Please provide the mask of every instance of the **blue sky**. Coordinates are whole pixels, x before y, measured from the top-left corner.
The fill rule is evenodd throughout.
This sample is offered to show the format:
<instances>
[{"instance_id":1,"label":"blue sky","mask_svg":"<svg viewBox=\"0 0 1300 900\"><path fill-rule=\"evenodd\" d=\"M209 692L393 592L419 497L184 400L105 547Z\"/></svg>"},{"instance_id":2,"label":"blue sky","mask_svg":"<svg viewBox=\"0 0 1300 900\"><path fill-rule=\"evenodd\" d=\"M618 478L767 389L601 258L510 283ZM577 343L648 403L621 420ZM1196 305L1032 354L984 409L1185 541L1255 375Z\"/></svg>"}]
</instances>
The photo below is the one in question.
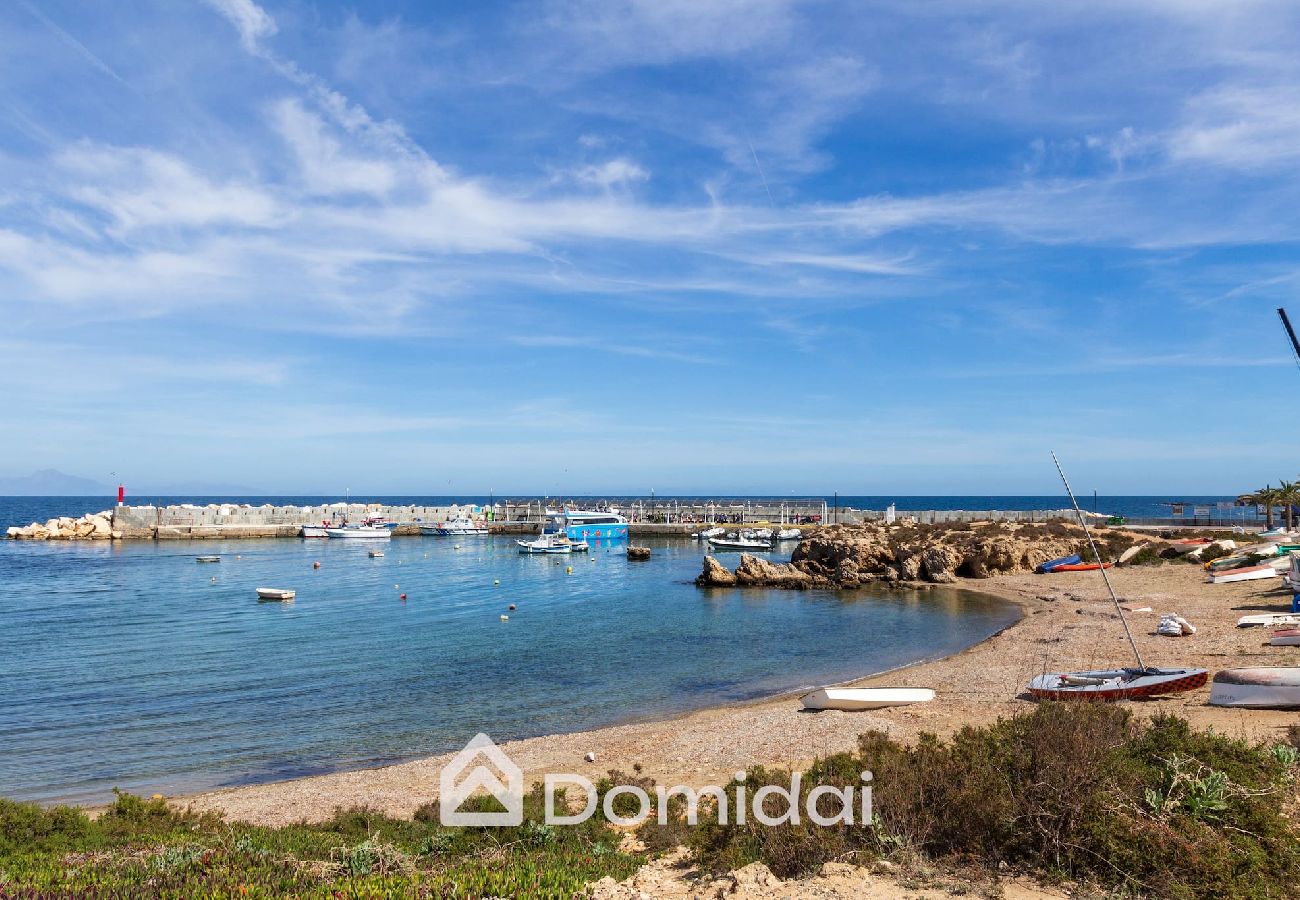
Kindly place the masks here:
<instances>
[{"instance_id":1,"label":"blue sky","mask_svg":"<svg viewBox=\"0 0 1300 900\"><path fill-rule=\"evenodd\" d=\"M0 11L0 342L6 388L0 475L51 467L106 481L111 470L131 484L207 480L257 485L271 492L550 493L1057 493L1048 449L1057 449L1080 487L1110 493L1227 493L1297 474L1292 398L1300 379L1272 309L1293 303L1300 280L1300 6L1267 2L791 2L787 0L537 0L522 3L92 2L17 0Z\"/></svg>"}]
</instances>

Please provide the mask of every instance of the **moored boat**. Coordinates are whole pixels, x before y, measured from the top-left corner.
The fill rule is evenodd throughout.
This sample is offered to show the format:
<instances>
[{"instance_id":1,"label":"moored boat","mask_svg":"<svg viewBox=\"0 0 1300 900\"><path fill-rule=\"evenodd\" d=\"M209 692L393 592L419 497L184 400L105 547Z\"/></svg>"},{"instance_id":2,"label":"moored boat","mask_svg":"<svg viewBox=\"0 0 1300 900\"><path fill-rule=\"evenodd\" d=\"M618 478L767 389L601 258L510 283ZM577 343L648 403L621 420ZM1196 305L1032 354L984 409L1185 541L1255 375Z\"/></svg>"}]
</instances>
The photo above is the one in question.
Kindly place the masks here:
<instances>
[{"instance_id":1,"label":"moored boat","mask_svg":"<svg viewBox=\"0 0 1300 900\"><path fill-rule=\"evenodd\" d=\"M709 546L715 550L734 551L768 552L774 549L769 542L740 538L728 538L712 537L708 539Z\"/></svg>"},{"instance_id":2,"label":"moored boat","mask_svg":"<svg viewBox=\"0 0 1300 900\"><path fill-rule=\"evenodd\" d=\"M802 532L798 529L793 528L778 530L776 534L776 540L781 541L796 541L802 539Z\"/></svg>"},{"instance_id":3,"label":"moored boat","mask_svg":"<svg viewBox=\"0 0 1300 900\"><path fill-rule=\"evenodd\" d=\"M354 539L387 540L391 538L392 532L389 527L374 525L347 525L339 527L332 527L327 529L327 538Z\"/></svg>"},{"instance_id":4,"label":"moored boat","mask_svg":"<svg viewBox=\"0 0 1300 900\"><path fill-rule=\"evenodd\" d=\"M853 711L883 708L932 701L936 695L932 689L910 688L821 688L802 697L801 702L807 710L836 710Z\"/></svg>"},{"instance_id":5,"label":"moored boat","mask_svg":"<svg viewBox=\"0 0 1300 900\"><path fill-rule=\"evenodd\" d=\"M698 540L706 540L709 538L724 535L727 529L720 527L714 527L697 532L691 536Z\"/></svg>"},{"instance_id":6,"label":"moored boat","mask_svg":"<svg viewBox=\"0 0 1300 900\"><path fill-rule=\"evenodd\" d=\"M203 555L201 556L196 556L194 560L198 563L219 563L222 558L218 555Z\"/></svg>"},{"instance_id":7,"label":"moored boat","mask_svg":"<svg viewBox=\"0 0 1300 900\"><path fill-rule=\"evenodd\" d=\"M485 535L489 533L486 523L475 521L465 517L462 517L432 526L421 526L420 530L423 535L451 536L474 535Z\"/></svg>"},{"instance_id":8,"label":"moored boat","mask_svg":"<svg viewBox=\"0 0 1300 900\"><path fill-rule=\"evenodd\" d=\"M256 593L260 601L292 601L296 596L296 591L288 589L268 588L257 588Z\"/></svg>"},{"instance_id":9,"label":"moored boat","mask_svg":"<svg viewBox=\"0 0 1300 900\"><path fill-rule=\"evenodd\" d=\"M564 532L571 541L614 541L627 540L629 531L628 520L619 513L612 511L573 510L566 508L558 512L548 513L553 529Z\"/></svg>"},{"instance_id":10,"label":"moored boat","mask_svg":"<svg viewBox=\"0 0 1300 900\"><path fill-rule=\"evenodd\" d=\"M1211 688L1210 704L1218 706L1253 708L1287 708L1300 707L1300 667L1275 667L1262 666L1221 670L1215 674Z\"/></svg>"},{"instance_id":11,"label":"moored boat","mask_svg":"<svg viewBox=\"0 0 1300 900\"><path fill-rule=\"evenodd\" d=\"M329 526L323 524L321 525L302 525L299 535L303 538L328 538L327 530Z\"/></svg>"}]
</instances>

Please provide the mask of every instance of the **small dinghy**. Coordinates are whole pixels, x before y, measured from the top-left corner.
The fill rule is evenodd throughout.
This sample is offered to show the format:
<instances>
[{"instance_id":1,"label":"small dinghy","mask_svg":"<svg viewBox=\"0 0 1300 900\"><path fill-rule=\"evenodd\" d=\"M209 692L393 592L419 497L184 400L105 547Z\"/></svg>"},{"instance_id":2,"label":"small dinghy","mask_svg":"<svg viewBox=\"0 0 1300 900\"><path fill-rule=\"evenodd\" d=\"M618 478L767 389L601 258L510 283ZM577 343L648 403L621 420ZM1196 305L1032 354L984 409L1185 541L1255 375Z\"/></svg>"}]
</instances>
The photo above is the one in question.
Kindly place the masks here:
<instances>
[{"instance_id":1,"label":"small dinghy","mask_svg":"<svg viewBox=\"0 0 1300 900\"><path fill-rule=\"evenodd\" d=\"M383 558L386 554L381 550L371 550L368 554L369 558Z\"/></svg>"},{"instance_id":2,"label":"small dinghy","mask_svg":"<svg viewBox=\"0 0 1300 900\"><path fill-rule=\"evenodd\" d=\"M1271 566L1264 565L1262 566L1249 566L1212 573L1206 581L1213 584L1230 583L1278 577L1282 574Z\"/></svg>"},{"instance_id":3,"label":"small dinghy","mask_svg":"<svg viewBox=\"0 0 1300 900\"><path fill-rule=\"evenodd\" d=\"M1049 573L1061 566L1081 564L1083 558L1078 554L1071 555L1047 561L1038 566L1037 570L1040 574Z\"/></svg>"},{"instance_id":4,"label":"small dinghy","mask_svg":"<svg viewBox=\"0 0 1300 900\"><path fill-rule=\"evenodd\" d=\"M773 549L771 544L767 542L740 538L731 539L721 538L709 538L708 543L714 550L735 551L768 552Z\"/></svg>"},{"instance_id":5,"label":"small dinghy","mask_svg":"<svg viewBox=\"0 0 1300 900\"><path fill-rule=\"evenodd\" d=\"M218 555L204 555L195 557L196 563L219 563L222 558Z\"/></svg>"},{"instance_id":6,"label":"small dinghy","mask_svg":"<svg viewBox=\"0 0 1300 900\"><path fill-rule=\"evenodd\" d=\"M296 591L292 590L271 588L257 588L256 591L259 601L292 601L296 595Z\"/></svg>"},{"instance_id":7,"label":"small dinghy","mask_svg":"<svg viewBox=\"0 0 1300 900\"><path fill-rule=\"evenodd\" d=\"M1283 628L1275 630L1270 637L1269 644L1273 646L1300 646L1300 628L1291 627L1293 628Z\"/></svg>"},{"instance_id":8,"label":"small dinghy","mask_svg":"<svg viewBox=\"0 0 1300 900\"><path fill-rule=\"evenodd\" d=\"M782 529L776 532L776 540L783 541L800 540L802 536L802 532L798 529L790 528L792 529Z\"/></svg>"},{"instance_id":9,"label":"small dinghy","mask_svg":"<svg viewBox=\"0 0 1300 900\"><path fill-rule=\"evenodd\" d=\"M1180 554L1186 554L1190 552L1202 550L1209 545L1212 541L1206 538L1197 538L1170 542L1170 547Z\"/></svg>"},{"instance_id":10,"label":"small dinghy","mask_svg":"<svg viewBox=\"0 0 1300 900\"><path fill-rule=\"evenodd\" d=\"M1103 563L1081 563L1061 565L1050 570L1051 574L1062 572L1097 571L1110 568L1114 565L1108 561Z\"/></svg>"},{"instance_id":11,"label":"small dinghy","mask_svg":"<svg viewBox=\"0 0 1300 900\"><path fill-rule=\"evenodd\" d=\"M1124 609L1106 571L1108 565L1092 565L1099 572L1113 603L1137 666L1094 671L1044 673L1032 679L1028 686L1028 692L1037 699L1114 701L1156 696L1201 688L1208 681L1209 672L1201 668L1160 668L1147 665L1133 637ZM1057 457L1053 452L1052 457L1095 559L1101 558L1087 522Z\"/></svg>"},{"instance_id":12,"label":"small dinghy","mask_svg":"<svg viewBox=\"0 0 1300 900\"><path fill-rule=\"evenodd\" d=\"M1276 613L1274 614L1253 614L1240 617L1236 624L1237 628L1263 626L1277 626L1300 627L1300 616Z\"/></svg>"},{"instance_id":13,"label":"small dinghy","mask_svg":"<svg viewBox=\"0 0 1300 900\"><path fill-rule=\"evenodd\" d=\"M823 688L808 694L800 699L804 707L811 710L826 710L831 709L849 711L876 709L932 701L935 695L934 690L914 688L867 688L861 689L839 688Z\"/></svg>"},{"instance_id":14,"label":"small dinghy","mask_svg":"<svg viewBox=\"0 0 1300 900\"><path fill-rule=\"evenodd\" d=\"M1218 706L1253 708L1287 708L1300 707L1300 667L1265 667L1261 666L1223 670L1215 674L1211 689L1210 704Z\"/></svg>"},{"instance_id":15,"label":"small dinghy","mask_svg":"<svg viewBox=\"0 0 1300 900\"><path fill-rule=\"evenodd\" d=\"M1112 701L1148 697L1193 690L1205 685L1209 677L1208 670L1197 668L1133 668L1069 673L1047 673L1034 678L1028 686L1029 693L1039 699Z\"/></svg>"}]
</instances>

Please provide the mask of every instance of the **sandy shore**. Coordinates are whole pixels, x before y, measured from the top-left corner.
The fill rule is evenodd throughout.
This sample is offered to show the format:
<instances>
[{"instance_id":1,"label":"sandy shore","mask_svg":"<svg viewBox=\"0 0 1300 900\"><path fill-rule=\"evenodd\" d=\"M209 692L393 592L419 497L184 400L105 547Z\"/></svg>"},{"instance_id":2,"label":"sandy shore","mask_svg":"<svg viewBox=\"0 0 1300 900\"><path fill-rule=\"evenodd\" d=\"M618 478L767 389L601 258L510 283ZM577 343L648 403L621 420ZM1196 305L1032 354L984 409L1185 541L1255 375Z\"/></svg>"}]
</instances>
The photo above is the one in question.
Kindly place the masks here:
<instances>
[{"instance_id":1,"label":"sandy shore","mask_svg":"<svg viewBox=\"0 0 1300 900\"><path fill-rule=\"evenodd\" d=\"M1022 692L1029 679L1045 669L1093 668L1133 661L1101 578L1094 571L1043 576L1021 575L966 582L960 586L1020 603L1026 615L1017 625L962 653L860 681L855 684L931 687L939 694L932 704L862 713L803 712L796 698L782 697L749 704L704 710L672 719L514 741L502 745L531 783L547 772L580 773L594 780L611 769L630 771L635 763L662 784L725 784L736 771L758 764L800 766L821 755L854 747L859 733L880 728L905 741L924 731L947 734L964 725L984 723L1027 709L1031 703ZM1263 628L1236 629L1236 618L1250 612L1289 610L1289 597L1278 580L1208 585L1199 566L1180 564L1112 570L1112 580L1126 606L1152 606L1153 612L1131 614L1134 634L1148 665L1198 665L1212 670L1245 665L1300 665L1300 648L1268 647ZM327 818L336 807L366 805L402 817L438 797L438 775L449 754L385 767L214 791L176 799L197 809L224 811L231 818L269 825ZM1300 723L1298 712L1230 710L1208 706L1208 689L1127 704L1139 716L1167 710L1223 732L1256 739L1280 737L1288 725ZM1174 639L1153 634L1160 613L1180 612L1200 629L1196 635ZM587 751L597 755L594 763L583 762Z\"/></svg>"}]
</instances>

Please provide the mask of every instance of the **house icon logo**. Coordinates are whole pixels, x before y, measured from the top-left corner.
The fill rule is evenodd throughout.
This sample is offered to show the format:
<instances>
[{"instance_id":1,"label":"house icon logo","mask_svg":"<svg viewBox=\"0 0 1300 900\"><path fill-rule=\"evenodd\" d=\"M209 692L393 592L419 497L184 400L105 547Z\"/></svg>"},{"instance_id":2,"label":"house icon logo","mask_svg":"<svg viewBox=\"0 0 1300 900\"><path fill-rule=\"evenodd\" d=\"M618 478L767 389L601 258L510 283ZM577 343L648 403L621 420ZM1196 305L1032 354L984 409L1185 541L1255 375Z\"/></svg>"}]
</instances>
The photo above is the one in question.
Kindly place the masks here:
<instances>
[{"instance_id":1,"label":"house icon logo","mask_svg":"<svg viewBox=\"0 0 1300 900\"><path fill-rule=\"evenodd\" d=\"M484 733L478 733L440 772L439 816L443 826L491 827L518 826L523 822L524 779L522 770ZM458 808L481 788L505 807L504 811L486 812L461 812ZM491 766L478 761L483 756Z\"/></svg>"}]
</instances>

